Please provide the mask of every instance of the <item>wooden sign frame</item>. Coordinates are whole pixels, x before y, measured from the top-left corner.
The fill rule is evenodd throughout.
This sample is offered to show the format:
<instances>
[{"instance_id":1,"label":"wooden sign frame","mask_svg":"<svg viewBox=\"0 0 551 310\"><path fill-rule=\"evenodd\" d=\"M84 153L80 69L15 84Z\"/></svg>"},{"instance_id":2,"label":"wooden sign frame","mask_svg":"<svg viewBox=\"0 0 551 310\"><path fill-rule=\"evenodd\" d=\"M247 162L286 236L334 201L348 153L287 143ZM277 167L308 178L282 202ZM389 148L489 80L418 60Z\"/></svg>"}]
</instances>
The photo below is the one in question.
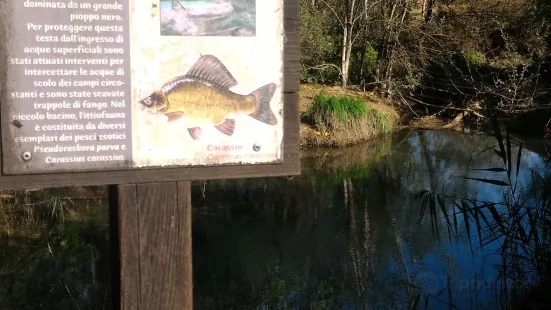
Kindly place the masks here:
<instances>
[{"instance_id":1,"label":"wooden sign frame","mask_svg":"<svg viewBox=\"0 0 551 310\"><path fill-rule=\"evenodd\" d=\"M265 177L288 176L300 174L299 120L298 101L300 57L299 36L299 2L295 0L284 0L284 11L283 26L284 30L283 75L283 116L284 120L283 129L283 162L270 164L252 164L217 166L197 166L174 168L143 168L128 170L88 172L55 173L22 175L5 175L0 171L0 188L5 190L10 189L62 187L69 186L92 186L113 184L117 185L161 182L188 181L214 179L231 179L257 177ZM4 45L0 49L0 68L4 68L0 74L0 85L5 85L8 78L6 71L8 59L5 54ZM3 86L0 90L0 98L2 122L8 122L4 116L9 108L5 100L8 90ZM6 140L5 133L1 133L3 144ZM4 22L10 23L9 17Z\"/></svg>"}]
</instances>

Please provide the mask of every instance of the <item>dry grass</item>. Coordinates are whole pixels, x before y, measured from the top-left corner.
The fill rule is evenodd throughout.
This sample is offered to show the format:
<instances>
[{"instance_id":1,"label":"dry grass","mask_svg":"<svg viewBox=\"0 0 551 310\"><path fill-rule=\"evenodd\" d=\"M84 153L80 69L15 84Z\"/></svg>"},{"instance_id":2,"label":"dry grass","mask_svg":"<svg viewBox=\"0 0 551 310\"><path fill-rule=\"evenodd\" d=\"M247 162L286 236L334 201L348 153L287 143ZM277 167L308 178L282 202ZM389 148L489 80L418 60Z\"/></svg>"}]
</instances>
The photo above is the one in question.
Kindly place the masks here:
<instances>
[{"instance_id":1,"label":"dry grass","mask_svg":"<svg viewBox=\"0 0 551 310\"><path fill-rule=\"evenodd\" d=\"M102 204L101 202L107 198L105 187L67 187L65 188L39 189L33 189L14 191L4 191L0 192L0 237L6 237L11 238L20 237L33 239L38 237L52 219L56 217L64 219L80 220L81 212L77 212L77 208L81 211L91 205Z\"/></svg>"}]
</instances>

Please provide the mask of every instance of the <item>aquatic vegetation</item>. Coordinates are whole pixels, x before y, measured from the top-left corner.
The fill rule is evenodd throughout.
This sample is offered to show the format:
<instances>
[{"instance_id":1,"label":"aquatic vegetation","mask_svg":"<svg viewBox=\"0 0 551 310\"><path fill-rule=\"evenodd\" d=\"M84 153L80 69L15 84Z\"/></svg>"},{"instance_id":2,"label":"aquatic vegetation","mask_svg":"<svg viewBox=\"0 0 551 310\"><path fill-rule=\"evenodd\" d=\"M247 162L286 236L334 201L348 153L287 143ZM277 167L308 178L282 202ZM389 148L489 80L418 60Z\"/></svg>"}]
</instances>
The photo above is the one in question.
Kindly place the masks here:
<instances>
[{"instance_id":1,"label":"aquatic vegetation","mask_svg":"<svg viewBox=\"0 0 551 310\"><path fill-rule=\"evenodd\" d=\"M419 191L417 198L421 201L421 206L419 222L425 217L430 217L433 231L438 234L438 218L444 217L451 243L454 234L457 238L458 225L465 227L470 238L470 231L476 229L479 245L482 249L491 242L499 241L498 253L502 256L498 282L494 284L508 294L502 294L503 298L498 300L501 309L515 309L519 306L528 304L538 306L551 303L551 299L545 291L551 287L551 176L531 169L531 185L529 191L521 189L519 175L522 170L521 161L523 154L523 142L513 139L508 131L503 132L491 105L488 105L488 113L492 122L493 134L497 142L495 146L484 150L472 157L488 152L494 152L501 161L501 166L476 169L475 173L484 173L484 176L462 176L466 179L500 188L502 193L500 201L483 201L470 197L458 197L441 194L428 190ZM452 212L448 212L448 206L452 206ZM495 177L488 177L487 174L495 174Z\"/></svg>"}]
</instances>

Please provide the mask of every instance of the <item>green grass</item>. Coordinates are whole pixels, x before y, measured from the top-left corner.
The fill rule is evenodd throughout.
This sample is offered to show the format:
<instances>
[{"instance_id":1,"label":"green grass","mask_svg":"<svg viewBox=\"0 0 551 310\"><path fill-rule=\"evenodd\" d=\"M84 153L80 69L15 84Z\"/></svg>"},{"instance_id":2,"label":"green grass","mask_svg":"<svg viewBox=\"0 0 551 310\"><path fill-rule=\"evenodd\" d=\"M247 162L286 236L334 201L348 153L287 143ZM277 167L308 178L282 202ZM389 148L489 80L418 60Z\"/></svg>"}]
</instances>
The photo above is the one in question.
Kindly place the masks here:
<instances>
[{"instance_id":1,"label":"green grass","mask_svg":"<svg viewBox=\"0 0 551 310\"><path fill-rule=\"evenodd\" d=\"M314 103L311 107L305 114L306 117L313 117L316 115L325 115L329 114L338 116L341 120L345 120L349 118L359 118L367 114L366 102L363 98L348 96L331 96L322 91L315 99Z\"/></svg>"},{"instance_id":2,"label":"green grass","mask_svg":"<svg viewBox=\"0 0 551 310\"><path fill-rule=\"evenodd\" d=\"M468 51L463 53L463 55L465 59L469 64L481 66L485 64L486 62L486 58L484 54L480 52L476 51Z\"/></svg>"}]
</instances>

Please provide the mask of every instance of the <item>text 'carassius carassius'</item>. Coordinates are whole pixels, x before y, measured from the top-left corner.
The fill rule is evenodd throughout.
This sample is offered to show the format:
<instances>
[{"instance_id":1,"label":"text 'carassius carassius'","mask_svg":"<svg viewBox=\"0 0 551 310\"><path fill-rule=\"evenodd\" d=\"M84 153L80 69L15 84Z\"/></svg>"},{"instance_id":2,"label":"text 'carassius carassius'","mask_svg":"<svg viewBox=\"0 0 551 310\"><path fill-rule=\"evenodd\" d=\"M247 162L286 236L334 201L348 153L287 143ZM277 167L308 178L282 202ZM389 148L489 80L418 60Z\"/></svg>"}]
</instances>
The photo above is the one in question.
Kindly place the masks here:
<instances>
[{"instance_id":1,"label":"text 'carassius carassius'","mask_svg":"<svg viewBox=\"0 0 551 310\"><path fill-rule=\"evenodd\" d=\"M141 108L149 113L166 115L169 122L185 117L190 135L195 140L199 139L202 131L200 127L213 126L221 132L229 136L233 134L235 127L235 120L227 117L234 115L244 114L268 125L277 125L277 120L270 107L270 102L275 92L276 86L274 82L261 87L247 95L236 94L228 89L237 85L237 81L219 59L211 55L204 55L197 60L185 75L176 77L168 81L159 89L139 101Z\"/></svg>"}]
</instances>

